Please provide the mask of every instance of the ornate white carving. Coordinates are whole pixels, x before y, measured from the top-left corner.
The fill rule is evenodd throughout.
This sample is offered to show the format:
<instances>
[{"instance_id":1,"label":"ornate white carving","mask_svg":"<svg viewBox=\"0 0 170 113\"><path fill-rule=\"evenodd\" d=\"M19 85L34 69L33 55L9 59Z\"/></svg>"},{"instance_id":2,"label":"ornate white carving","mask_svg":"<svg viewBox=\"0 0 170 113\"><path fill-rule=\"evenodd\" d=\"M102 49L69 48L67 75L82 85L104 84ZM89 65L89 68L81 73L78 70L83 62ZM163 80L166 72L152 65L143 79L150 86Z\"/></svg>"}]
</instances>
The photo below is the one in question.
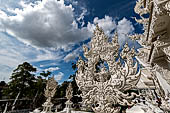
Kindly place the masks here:
<instances>
[{"instance_id":1,"label":"ornate white carving","mask_svg":"<svg viewBox=\"0 0 170 113\"><path fill-rule=\"evenodd\" d=\"M150 9L149 4L146 4L147 6L145 9L143 5L144 4L144 0L138 0L137 2L136 0L136 4L134 10L134 11L141 16L144 14L150 13L149 12Z\"/></svg>"},{"instance_id":2,"label":"ornate white carving","mask_svg":"<svg viewBox=\"0 0 170 113\"><path fill-rule=\"evenodd\" d=\"M42 106L44 107L43 112L45 112L48 113L46 112L50 113L51 112L51 108L53 105L51 101L51 98L55 95L57 84L57 83L54 78L53 76L52 78L48 79L46 86L45 92L44 96L48 99L46 101Z\"/></svg>"},{"instance_id":3,"label":"ornate white carving","mask_svg":"<svg viewBox=\"0 0 170 113\"><path fill-rule=\"evenodd\" d=\"M166 52L166 54L168 58L169 61L170 59L169 60L170 54L170 46L166 47L164 47L163 50L165 54Z\"/></svg>"},{"instance_id":4,"label":"ornate white carving","mask_svg":"<svg viewBox=\"0 0 170 113\"><path fill-rule=\"evenodd\" d=\"M158 95L156 99L150 95L151 100L150 100L153 106L155 103L152 101L156 100L161 102L156 104L161 106L159 107L165 111L165 112L170 111L170 103L167 101L170 101L169 99L166 99L166 97L169 98L170 96L167 95L167 92L163 85L162 86L160 78L165 79L170 85L170 81L169 77L170 71L166 68L168 68L168 63L170 66L169 57L170 52L169 45L170 43L167 28L168 30L169 23L170 9L170 0L139 0L136 4L134 11L140 15L141 19L135 19L137 22L144 25L144 33L142 34L141 35L140 39L142 40L143 38L142 36L147 37L147 43L146 41L139 41L142 46L144 46L145 47L140 49L139 48L140 52L138 55L138 59L144 67L146 69L152 73L151 77L154 82L156 90L157 95ZM148 23L145 19L145 23L144 20L145 18L142 17L143 14L146 14L146 11L150 11L148 12L150 16ZM138 36L135 35L130 37L132 37L132 39L138 39ZM147 1L146 6L146 8L144 8L144 2L145 2ZM162 64L166 62L167 60L167 64ZM165 62L161 63L163 59L164 61ZM148 103L148 98L147 101Z\"/></svg>"},{"instance_id":5,"label":"ornate white carving","mask_svg":"<svg viewBox=\"0 0 170 113\"><path fill-rule=\"evenodd\" d=\"M133 58L135 54L135 50L133 49L130 50L127 44L125 44L125 46L123 50L122 51L121 58L118 56L119 50L118 37L116 32L112 41L108 41L108 37L104 34L103 30L97 25L94 34L93 38L91 40L90 45L90 49L89 49L85 46L83 46L84 52L84 56L87 60L84 60L80 57L77 63L78 70L76 74L76 81L79 88L82 92L81 96L84 104L88 106L92 107L93 111L97 113L116 113L120 111L120 106L132 106L133 104L132 99L137 95L134 93L124 93L124 91L126 91L135 87L140 77L140 71L137 71L137 62L134 66L133 63ZM124 61L120 61L120 58L124 59Z\"/></svg>"},{"instance_id":6,"label":"ornate white carving","mask_svg":"<svg viewBox=\"0 0 170 113\"><path fill-rule=\"evenodd\" d=\"M162 99L162 103L160 107L162 109L165 111L166 111L170 112L170 99L168 99L164 100L166 99Z\"/></svg>"},{"instance_id":7,"label":"ornate white carving","mask_svg":"<svg viewBox=\"0 0 170 113\"><path fill-rule=\"evenodd\" d=\"M170 96L169 93L170 95L169 91L168 94L166 94L163 88L163 86L161 86L160 81L159 82L157 75L156 77L156 72L159 72L160 73L162 77L166 79L165 76L165 75L167 71L168 70L163 69L163 68L156 64L153 68L150 69L150 70L153 74L152 73L154 82L155 83L156 91L159 96L161 103L160 105L159 105L162 110L168 112L170 112L170 98L169 100ZM153 96L152 98L152 102L154 100Z\"/></svg>"},{"instance_id":8,"label":"ornate white carving","mask_svg":"<svg viewBox=\"0 0 170 113\"><path fill-rule=\"evenodd\" d=\"M170 1L168 1L165 5L166 11L167 9L170 13Z\"/></svg>"},{"instance_id":9,"label":"ornate white carving","mask_svg":"<svg viewBox=\"0 0 170 113\"><path fill-rule=\"evenodd\" d=\"M72 108L72 104L74 103L71 102L71 98L74 96L72 96L73 94L72 84L70 82L69 85L66 90L66 98L68 99L65 104L66 104L66 106L64 110L65 111L67 112L65 113L71 113Z\"/></svg>"},{"instance_id":10,"label":"ornate white carving","mask_svg":"<svg viewBox=\"0 0 170 113\"><path fill-rule=\"evenodd\" d=\"M72 97L73 93L72 84L70 82L69 85L66 90L66 98L70 101L73 96Z\"/></svg>"}]
</instances>

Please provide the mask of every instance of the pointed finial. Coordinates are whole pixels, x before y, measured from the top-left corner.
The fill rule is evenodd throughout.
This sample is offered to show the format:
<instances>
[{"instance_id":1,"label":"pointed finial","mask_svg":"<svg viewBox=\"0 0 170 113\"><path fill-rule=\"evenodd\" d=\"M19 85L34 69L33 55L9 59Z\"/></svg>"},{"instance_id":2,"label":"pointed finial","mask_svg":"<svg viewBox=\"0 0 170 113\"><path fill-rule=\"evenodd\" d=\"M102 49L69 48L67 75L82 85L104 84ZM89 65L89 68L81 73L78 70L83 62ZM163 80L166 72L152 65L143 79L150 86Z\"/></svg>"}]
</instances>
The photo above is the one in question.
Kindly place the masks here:
<instances>
[{"instance_id":1,"label":"pointed finial","mask_svg":"<svg viewBox=\"0 0 170 113\"><path fill-rule=\"evenodd\" d=\"M96 29L99 29L99 26L97 22L96 27Z\"/></svg>"},{"instance_id":2,"label":"pointed finial","mask_svg":"<svg viewBox=\"0 0 170 113\"><path fill-rule=\"evenodd\" d=\"M71 82L70 82L66 90L66 96L69 101L72 97L73 91Z\"/></svg>"},{"instance_id":3,"label":"pointed finial","mask_svg":"<svg viewBox=\"0 0 170 113\"><path fill-rule=\"evenodd\" d=\"M115 31L112 41L112 42L117 43L118 43L118 35L117 31Z\"/></svg>"},{"instance_id":4,"label":"pointed finial","mask_svg":"<svg viewBox=\"0 0 170 113\"><path fill-rule=\"evenodd\" d=\"M82 60L82 58L79 54L79 59L77 60Z\"/></svg>"},{"instance_id":5,"label":"pointed finial","mask_svg":"<svg viewBox=\"0 0 170 113\"><path fill-rule=\"evenodd\" d=\"M136 52L135 50L135 46L134 45L131 49L131 53L132 57L135 56Z\"/></svg>"},{"instance_id":6,"label":"pointed finial","mask_svg":"<svg viewBox=\"0 0 170 113\"><path fill-rule=\"evenodd\" d=\"M97 22L95 31L97 31L104 32L102 28L100 27L99 26Z\"/></svg>"},{"instance_id":7,"label":"pointed finial","mask_svg":"<svg viewBox=\"0 0 170 113\"><path fill-rule=\"evenodd\" d=\"M118 34L117 29L114 34L114 35L118 37Z\"/></svg>"},{"instance_id":8,"label":"pointed finial","mask_svg":"<svg viewBox=\"0 0 170 113\"><path fill-rule=\"evenodd\" d=\"M129 48L128 43L128 42L127 40L125 44L124 45L125 50L127 48Z\"/></svg>"}]
</instances>

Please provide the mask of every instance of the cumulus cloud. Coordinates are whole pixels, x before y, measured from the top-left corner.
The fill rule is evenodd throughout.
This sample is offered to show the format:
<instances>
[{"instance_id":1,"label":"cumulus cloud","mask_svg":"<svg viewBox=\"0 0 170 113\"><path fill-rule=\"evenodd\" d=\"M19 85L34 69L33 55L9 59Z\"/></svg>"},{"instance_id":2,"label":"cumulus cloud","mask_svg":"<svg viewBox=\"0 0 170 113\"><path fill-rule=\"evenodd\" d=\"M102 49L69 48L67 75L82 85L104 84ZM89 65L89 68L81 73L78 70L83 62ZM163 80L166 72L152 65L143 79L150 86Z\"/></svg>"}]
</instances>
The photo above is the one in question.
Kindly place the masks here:
<instances>
[{"instance_id":1,"label":"cumulus cloud","mask_svg":"<svg viewBox=\"0 0 170 113\"><path fill-rule=\"evenodd\" d=\"M67 51L68 46L79 42L89 38L91 36L97 22L99 26L103 28L106 34L109 34L116 26L115 22L112 17L106 16L104 18L100 19L97 17L94 18L93 23L88 23L87 27L83 27L84 25L84 15L86 15L87 11L84 7L81 14L80 14L77 19L74 14L74 9L71 4L69 5L65 5L63 0L57 1L59 0L45 0L41 1L37 1L36 3L28 3L26 5L24 1L20 2L20 4L22 8L20 10L19 8L7 10L14 14L11 16L6 14L4 11L0 10L0 14L2 14L2 16L0 16L0 25L1 31L5 31L14 36L21 41L29 45L35 46L41 48L50 48L48 47L57 48L62 48ZM81 28L78 27L78 21L80 25L81 23Z\"/></svg>"},{"instance_id":2,"label":"cumulus cloud","mask_svg":"<svg viewBox=\"0 0 170 113\"><path fill-rule=\"evenodd\" d=\"M98 24L100 28L101 27L107 35L109 35L111 31L115 29L116 28L116 24L112 17L106 16L105 17L105 18L100 19L97 17L94 18L93 23L92 25L90 22L89 22L87 26L88 30L92 32L93 32L93 31L95 28L95 24Z\"/></svg>"},{"instance_id":3,"label":"cumulus cloud","mask_svg":"<svg viewBox=\"0 0 170 113\"><path fill-rule=\"evenodd\" d=\"M42 1L40 0L0 0L0 9L4 9L5 10L9 8L13 8L11 9L17 8L15 7L21 8L21 6L20 2L24 1L24 2L28 4L29 3L34 2L34 3L38 1Z\"/></svg>"},{"instance_id":4,"label":"cumulus cloud","mask_svg":"<svg viewBox=\"0 0 170 113\"><path fill-rule=\"evenodd\" d=\"M134 28L131 22L125 18L124 18L118 22L117 29L119 40L118 38L119 44L122 46L127 40L128 42L128 39L127 35L133 33L134 32Z\"/></svg>"},{"instance_id":5,"label":"cumulus cloud","mask_svg":"<svg viewBox=\"0 0 170 113\"><path fill-rule=\"evenodd\" d=\"M60 72L58 74L54 76L54 77L56 81L60 81L63 77L64 75L64 73Z\"/></svg>"},{"instance_id":6,"label":"cumulus cloud","mask_svg":"<svg viewBox=\"0 0 170 113\"><path fill-rule=\"evenodd\" d=\"M0 17L0 25L10 34L11 34L20 40L24 42L29 45L33 45L39 47L48 47L63 48L69 44L73 44L89 38L90 34L86 27L84 27L79 29L75 20L72 5L67 6L64 4L64 0L56 1L58 0L44 0L40 2L37 2L37 4L31 5L34 3L30 4L25 4L24 6L22 2L23 9L19 9L11 10L12 13L17 14L14 16L5 16L5 15Z\"/></svg>"}]
</instances>

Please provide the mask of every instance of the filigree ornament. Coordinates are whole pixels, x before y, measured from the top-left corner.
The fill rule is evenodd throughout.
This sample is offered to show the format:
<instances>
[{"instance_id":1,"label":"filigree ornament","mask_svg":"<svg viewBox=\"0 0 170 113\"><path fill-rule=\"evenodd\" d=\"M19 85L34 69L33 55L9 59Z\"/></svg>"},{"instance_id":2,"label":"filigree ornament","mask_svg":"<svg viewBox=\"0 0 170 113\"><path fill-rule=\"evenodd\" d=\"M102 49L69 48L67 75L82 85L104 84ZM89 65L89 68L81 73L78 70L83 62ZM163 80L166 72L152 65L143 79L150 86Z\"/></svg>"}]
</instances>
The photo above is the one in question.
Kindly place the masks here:
<instances>
[{"instance_id":1,"label":"filigree ornament","mask_svg":"<svg viewBox=\"0 0 170 113\"><path fill-rule=\"evenodd\" d=\"M144 4L144 0L139 0L135 2L137 3L136 4L134 9L135 13L139 14L141 16L145 14L149 13L150 9L149 5L151 4L146 4L147 6L145 9L143 5Z\"/></svg>"},{"instance_id":2,"label":"filigree ornament","mask_svg":"<svg viewBox=\"0 0 170 113\"><path fill-rule=\"evenodd\" d=\"M170 112L170 101L169 103L170 99L165 99L167 100L163 99L162 100L162 105L159 107L165 111Z\"/></svg>"},{"instance_id":3,"label":"filigree ornament","mask_svg":"<svg viewBox=\"0 0 170 113\"><path fill-rule=\"evenodd\" d=\"M79 88L82 92L81 96L84 104L88 106L92 107L93 111L97 113L117 113L121 110L120 106L132 106L133 104L132 99L137 95L134 93L123 93L126 91L131 89L135 87L138 82L140 78L140 71L141 70L137 71L137 64L136 62L134 66L133 58L135 54L135 52L134 48L130 49L125 43L125 47L122 51L121 55L124 60L125 61L121 61L119 55L119 51L118 36L116 32L112 41L109 41L109 40L102 29L97 25L94 33L93 39L92 37L90 44L90 48L89 50L87 46L83 46L84 52L84 56L87 60L84 60L80 57L77 63L78 70L76 74L76 81Z\"/></svg>"}]
</instances>

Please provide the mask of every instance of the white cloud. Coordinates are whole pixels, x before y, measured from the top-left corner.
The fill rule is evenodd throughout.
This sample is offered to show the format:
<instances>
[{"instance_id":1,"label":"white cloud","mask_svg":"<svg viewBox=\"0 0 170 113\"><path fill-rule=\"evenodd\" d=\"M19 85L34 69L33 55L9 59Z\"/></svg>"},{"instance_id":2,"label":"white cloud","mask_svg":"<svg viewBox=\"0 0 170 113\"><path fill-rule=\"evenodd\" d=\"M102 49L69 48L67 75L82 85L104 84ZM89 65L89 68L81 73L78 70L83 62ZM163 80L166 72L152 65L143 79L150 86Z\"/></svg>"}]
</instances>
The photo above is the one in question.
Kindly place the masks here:
<instances>
[{"instance_id":1,"label":"white cloud","mask_svg":"<svg viewBox=\"0 0 170 113\"><path fill-rule=\"evenodd\" d=\"M64 73L60 72L58 74L54 76L54 77L56 81L60 81L63 77L64 75Z\"/></svg>"},{"instance_id":2,"label":"white cloud","mask_svg":"<svg viewBox=\"0 0 170 113\"><path fill-rule=\"evenodd\" d=\"M56 71L60 69L59 67L51 67L44 70L46 71L50 71L51 72Z\"/></svg>"},{"instance_id":3,"label":"white cloud","mask_svg":"<svg viewBox=\"0 0 170 113\"><path fill-rule=\"evenodd\" d=\"M112 17L106 16L105 17L105 18L100 19L97 17L94 18L93 22L94 24L88 23L88 26L87 27L89 31L93 32L93 31L95 28L95 24L96 24L100 25L98 26L101 27L107 35L110 35L110 32L116 28L116 24Z\"/></svg>"},{"instance_id":4,"label":"white cloud","mask_svg":"<svg viewBox=\"0 0 170 113\"><path fill-rule=\"evenodd\" d=\"M64 0L56 1L58 0L44 0L40 2L38 2L33 7L32 4L23 4L23 2L21 2L23 7L23 9L19 9L11 10L13 9L9 10L17 15L13 16L1 16L0 19L0 24L7 32L29 45L33 45L37 47L50 47L61 48L65 48L67 45L76 43L86 39L90 37L90 33L86 27L81 28L81 29L77 28L77 24L74 18L74 15L72 5L67 6L64 4ZM82 14L81 19L83 16Z\"/></svg>"},{"instance_id":5,"label":"white cloud","mask_svg":"<svg viewBox=\"0 0 170 113\"><path fill-rule=\"evenodd\" d=\"M12 68L6 65L4 65L0 64L0 70L1 68L0 77L0 81L4 81L8 82L9 80L9 76L12 72ZM2 58L2 60L3 60L3 59Z\"/></svg>"},{"instance_id":6,"label":"white cloud","mask_svg":"<svg viewBox=\"0 0 170 113\"><path fill-rule=\"evenodd\" d=\"M91 36L96 24L98 23L99 26L102 27L106 34L110 35L111 31L116 28L116 24L112 17L106 16L104 18L100 19L97 17L94 18L93 23L88 23L87 27L84 27L78 28L78 23L75 21L78 21L83 27L84 23L84 15L86 15L87 11L86 9L81 10L84 11L78 16L77 20L75 20L74 9L71 5L67 6L64 4L64 0L44 0L42 1L37 1L36 4L32 3L26 4L25 5L23 1L19 3L21 5L23 9L20 9L16 8L15 10L11 9L9 11L17 15L15 15L9 16L11 15L6 16L5 12L2 11L0 12L4 14L0 17L0 26L4 29L0 29L6 31L10 34L14 36L18 39L29 45L31 45L42 48L48 47L59 48L67 48L68 45L77 43L78 42L82 41L90 37Z\"/></svg>"},{"instance_id":7,"label":"white cloud","mask_svg":"<svg viewBox=\"0 0 170 113\"><path fill-rule=\"evenodd\" d=\"M37 54L36 52L36 58L32 59L29 60L32 62L37 62L35 61L39 62L37 61L50 60L58 60L62 58L63 58L63 53L62 53L59 51L51 51L47 49L40 49L36 50Z\"/></svg>"},{"instance_id":8,"label":"white cloud","mask_svg":"<svg viewBox=\"0 0 170 113\"><path fill-rule=\"evenodd\" d=\"M70 53L64 57L64 61L67 62L71 61L69 60L74 60L77 56L78 58L78 54L75 52L71 52L73 53Z\"/></svg>"},{"instance_id":9,"label":"white cloud","mask_svg":"<svg viewBox=\"0 0 170 113\"><path fill-rule=\"evenodd\" d=\"M25 1L27 3L35 2L40 1L42 0L0 0L0 9L4 9L5 10L9 8L14 8L19 7L19 9L21 4L20 3L21 1Z\"/></svg>"},{"instance_id":10,"label":"white cloud","mask_svg":"<svg viewBox=\"0 0 170 113\"><path fill-rule=\"evenodd\" d=\"M65 62L68 62L72 60L76 60L74 59L79 56L80 52L82 52L82 47L80 47L78 48L65 56L64 59Z\"/></svg>"},{"instance_id":11,"label":"white cloud","mask_svg":"<svg viewBox=\"0 0 170 113\"><path fill-rule=\"evenodd\" d=\"M84 18L87 13L87 9L83 8L82 7L82 12L78 18L77 17L77 21L81 24L81 27L83 27L85 23L84 20Z\"/></svg>"},{"instance_id":12,"label":"white cloud","mask_svg":"<svg viewBox=\"0 0 170 113\"><path fill-rule=\"evenodd\" d=\"M126 41L128 40L127 34L130 34L134 32L134 28L131 22L125 18L124 18L118 22L117 29L119 39L117 40L119 40L119 44L122 46L125 42Z\"/></svg>"},{"instance_id":13,"label":"white cloud","mask_svg":"<svg viewBox=\"0 0 170 113\"><path fill-rule=\"evenodd\" d=\"M54 62L52 63L40 64L39 68L40 66L40 68L44 67L55 66L57 65L56 61L54 64Z\"/></svg>"}]
</instances>

